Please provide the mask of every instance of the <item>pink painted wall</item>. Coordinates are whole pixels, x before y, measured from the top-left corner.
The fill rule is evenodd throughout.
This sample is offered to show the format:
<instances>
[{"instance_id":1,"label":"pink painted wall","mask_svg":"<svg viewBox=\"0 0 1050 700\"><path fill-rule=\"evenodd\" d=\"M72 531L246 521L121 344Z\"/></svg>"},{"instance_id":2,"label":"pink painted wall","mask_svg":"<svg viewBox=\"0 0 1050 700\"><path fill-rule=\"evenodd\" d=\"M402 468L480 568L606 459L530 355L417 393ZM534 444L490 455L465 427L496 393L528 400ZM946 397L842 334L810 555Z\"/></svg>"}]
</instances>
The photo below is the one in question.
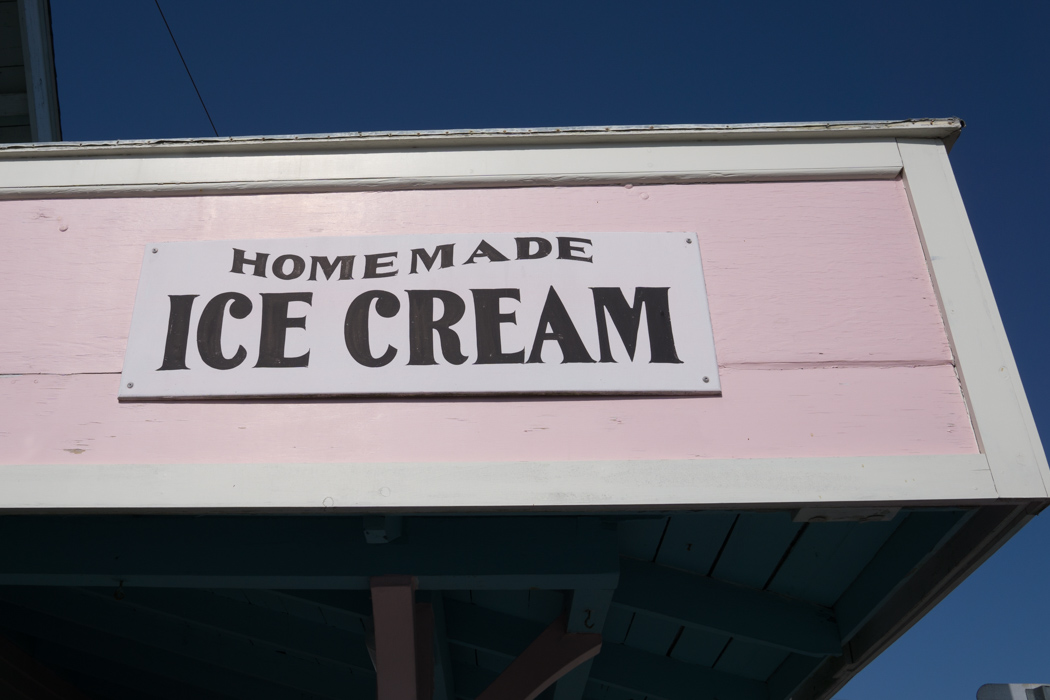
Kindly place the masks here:
<instances>
[{"instance_id":1,"label":"pink painted wall","mask_svg":"<svg viewBox=\"0 0 1050 700\"><path fill-rule=\"evenodd\" d=\"M0 463L114 463L185 462L546 460L933 454L973 453L977 451L907 198L900 181L862 181L511 189L0 202L0 256L6 271L0 284ZM700 240L723 385L723 397L490 400L350 400L315 402L117 404L116 394L144 244L158 241L427 233L527 232L694 231Z\"/></svg>"}]
</instances>

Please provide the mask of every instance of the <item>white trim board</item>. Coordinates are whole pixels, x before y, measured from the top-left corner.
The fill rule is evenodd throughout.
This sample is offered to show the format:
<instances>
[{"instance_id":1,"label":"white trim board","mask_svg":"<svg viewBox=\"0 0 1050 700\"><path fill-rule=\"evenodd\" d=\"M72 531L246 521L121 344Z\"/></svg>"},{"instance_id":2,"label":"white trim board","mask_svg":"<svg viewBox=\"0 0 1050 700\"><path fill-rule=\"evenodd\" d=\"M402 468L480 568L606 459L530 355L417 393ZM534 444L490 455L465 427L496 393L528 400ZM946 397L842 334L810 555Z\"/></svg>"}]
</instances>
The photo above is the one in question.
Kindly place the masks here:
<instances>
[{"instance_id":1,"label":"white trim board","mask_svg":"<svg viewBox=\"0 0 1050 700\"><path fill-rule=\"evenodd\" d=\"M375 132L348 132L338 133L101 141L34 144L0 144L0 158L79 157L127 155L138 152L193 153L197 154L266 152L271 153L285 151L310 152L409 148L413 149L491 146L509 147L584 144L590 145L611 143L650 144L673 142L830 140L915 138L943 140L949 148L965 125L960 118L927 119L721 124L624 125Z\"/></svg>"},{"instance_id":2,"label":"white trim board","mask_svg":"<svg viewBox=\"0 0 1050 700\"><path fill-rule=\"evenodd\" d=\"M1045 499L1050 491L1050 473L1038 433L965 209L944 146L936 141L900 140L899 146L904 166L904 180L938 296L964 394L981 450L987 457L1000 497Z\"/></svg>"},{"instance_id":3,"label":"white trim board","mask_svg":"<svg viewBox=\"0 0 1050 700\"><path fill-rule=\"evenodd\" d=\"M586 145L556 148L516 147L481 147L428 150L377 150L327 153L297 152L196 155L145 151L124 157L95 153L87 157L39 158L19 160L0 159L0 199L162 195L242 194L259 192L328 191L387 189L739 181L859 179L892 179L901 173L900 154L893 139L836 141L794 142Z\"/></svg>"},{"instance_id":4,"label":"white trim board","mask_svg":"<svg viewBox=\"0 0 1050 700\"><path fill-rule=\"evenodd\" d=\"M838 504L951 505L989 503L998 498L984 455L957 455L757 459L478 463L191 464L63 465L0 465L0 510L140 510L438 512L492 511L663 510L696 507L791 507Z\"/></svg>"}]
</instances>

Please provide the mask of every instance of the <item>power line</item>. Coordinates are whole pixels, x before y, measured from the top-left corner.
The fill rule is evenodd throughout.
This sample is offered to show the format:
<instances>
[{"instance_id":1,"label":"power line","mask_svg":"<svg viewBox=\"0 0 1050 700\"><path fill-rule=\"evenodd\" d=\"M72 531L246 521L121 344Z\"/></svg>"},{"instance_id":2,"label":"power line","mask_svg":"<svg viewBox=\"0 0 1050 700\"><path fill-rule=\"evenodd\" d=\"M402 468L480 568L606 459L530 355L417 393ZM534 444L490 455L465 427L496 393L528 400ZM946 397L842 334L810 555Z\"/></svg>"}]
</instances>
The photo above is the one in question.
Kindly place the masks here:
<instances>
[{"instance_id":1,"label":"power line","mask_svg":"<svg viewBox=\"0 0 1050 700\"><path fill-rule=\"evenodd\" d=\"M181 61L192 84L213 131L215 136L219 136L217 130L199 90L197 87L189 68L178 45L173 33L160 5L159 0L155 0L155 4L175 47Z\"/></svg>"}]
</instances>

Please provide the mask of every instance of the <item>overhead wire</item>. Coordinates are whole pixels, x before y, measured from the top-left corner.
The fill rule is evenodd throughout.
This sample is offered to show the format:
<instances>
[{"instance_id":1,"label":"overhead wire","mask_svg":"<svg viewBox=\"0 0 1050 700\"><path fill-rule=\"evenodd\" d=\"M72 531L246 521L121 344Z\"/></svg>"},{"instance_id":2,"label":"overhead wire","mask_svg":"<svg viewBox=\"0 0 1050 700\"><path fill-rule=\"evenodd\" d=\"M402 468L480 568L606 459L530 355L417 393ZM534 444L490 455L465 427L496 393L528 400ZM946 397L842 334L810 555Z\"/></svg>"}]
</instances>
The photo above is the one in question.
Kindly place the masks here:
<instances>
[{"instance_id":1,"label":"overhead wire","mask_svg":"<svg viewBox=\"0 0 1050 700\"><path fill-rule=\"evenodd\" d=\"M155 4L174 45L181 61L195 91L215 136L219 135L208 109L198 88L186 61L179 47L175 37L161 7L159 0L155 0Z\"/></svg>"}]
</instances>

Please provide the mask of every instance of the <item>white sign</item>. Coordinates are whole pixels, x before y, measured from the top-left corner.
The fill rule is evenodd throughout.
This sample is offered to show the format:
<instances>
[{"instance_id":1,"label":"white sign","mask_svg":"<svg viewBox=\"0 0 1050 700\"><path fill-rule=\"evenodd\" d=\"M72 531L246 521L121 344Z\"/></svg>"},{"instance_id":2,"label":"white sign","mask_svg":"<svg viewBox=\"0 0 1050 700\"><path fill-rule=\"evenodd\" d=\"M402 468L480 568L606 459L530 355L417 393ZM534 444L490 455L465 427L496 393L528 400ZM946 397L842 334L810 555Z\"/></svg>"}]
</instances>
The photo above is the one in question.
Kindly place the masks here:
<instances>
[{"instance_id":1,"label":"white sign","mask_svg":"<svg viewBox=\"0 0 1050 700\"><path fill-rule=\"evenodd\" d=\"M719 393L720 387L697 236L687 233L546 234L432 235L158 243L146 247L121 383L120 400L195 398L382 395Z\"/></svg>"}]
</instances>

